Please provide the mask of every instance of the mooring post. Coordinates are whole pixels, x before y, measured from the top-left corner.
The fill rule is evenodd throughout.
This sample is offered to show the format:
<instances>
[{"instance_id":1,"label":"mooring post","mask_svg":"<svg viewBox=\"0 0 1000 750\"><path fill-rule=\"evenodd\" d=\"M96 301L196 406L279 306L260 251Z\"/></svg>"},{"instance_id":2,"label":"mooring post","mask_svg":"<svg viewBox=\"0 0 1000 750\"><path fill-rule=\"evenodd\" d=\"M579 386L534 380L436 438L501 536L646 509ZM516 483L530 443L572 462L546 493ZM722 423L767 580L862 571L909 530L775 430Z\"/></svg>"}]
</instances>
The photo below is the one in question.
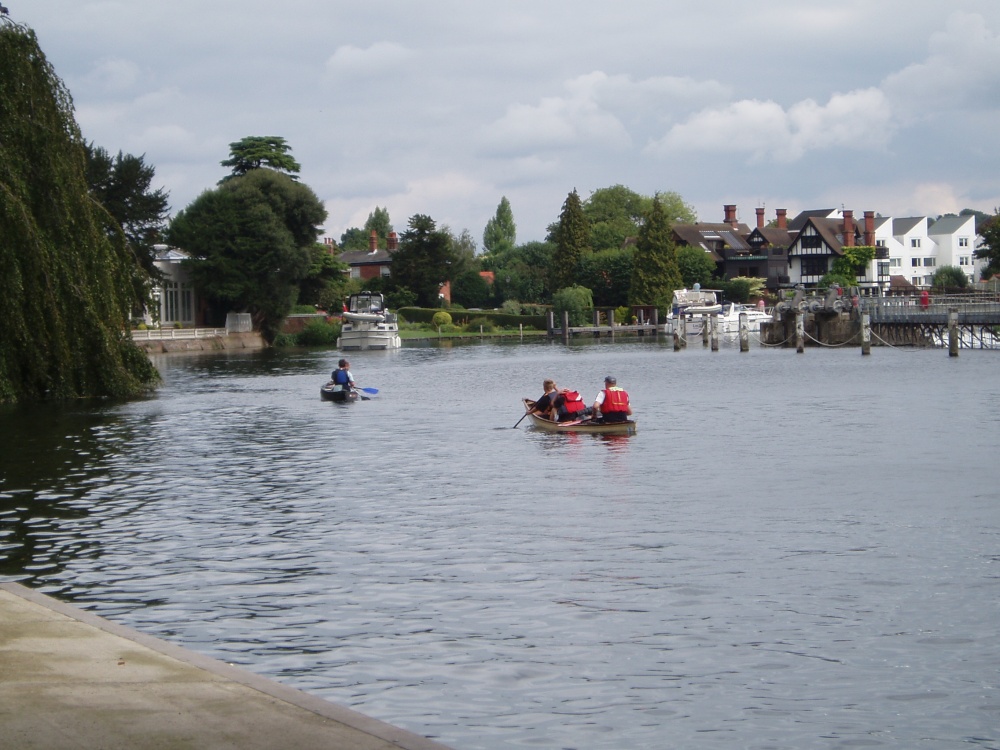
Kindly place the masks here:
<instances>
[{"instance_id":1,"label":"mooring post","mask_svg":"<svg viewBox=\"0 0 1000 750\"><path fill-rule=\"evenodd\" d=\"M862 344L861 349L862 355L870 355L871 351L871 338L870 317L870 313L862 313L861 320L861 324Z\"/></svg>"},{"instance_id":2,"label":"mooring post","mask_svg":"<svg viewBox=\"0 0 1000 750\"><path fill-rule=\"evenodd\" d=\"M711 351L719 351L719 320L718 313L714 313L710 316L709 320L711 327L710 337L711 341Z\"/></svg>"},{"instance_id":3,"label":"mooring post","mask_svg":"<svg viewBox=\"0 0 1000 750\"><path fill-rule=\"evenodd\" d=\"M795 321L795 327L796 349L797 353L804 353L804 341L805 337L804 332L804 313L797 311Z\"/></svg>"},{"instance_id":4,"label":"mooring post","mask_svg":"<svg viewBox=\"0 0 1000 750\"><path fill-rule=\"evenodd\" d=\"M749 352L749 330L748 317L746 313L740 313L739 318L739 332L740 352Z\"/></svg>"},{"instance_id":5,"label":"mooring post","mask_svg":"<svg viewBox=\"0 0 1000 750\"><path fill-rule=\"evenodd\" d=\"M555 318L553 310L548 310L547 315L547 326L548 332L550 336L554 333L555 327Z\"/></svg>"},{"instance_id":6,"label":"mooring post","mask_svg":"<svg viewBox=\"0 0 1000 750\"><path fill-rule=\"evenodd\" d=\"M703 346L706 347L709 345L710 331L710 325L712 316L703 314L702 316L702 332L701 330Z\"/></svg>"},{"instance_id":7,"label":"mooring post","mask_svg":"<svg viewBox=\"0 0 1000 750\"><path fill-rule=\"evenodd\" d=\"M958 308L949 308L948 317L949 357L955 357L959 356L959 342L958 319Z\"/></svg>"},{"instance_id":8,"label":"mooring post","mask_svg":"<svg viewBox=\"0 0 1000 750\"><path fill-rule=\"evenodd\" d=\"M564 344L568 344L570 340L569 321L569 314L568 310L564 310L562 314L562 336Z\"/></svg>"}]
</instances>

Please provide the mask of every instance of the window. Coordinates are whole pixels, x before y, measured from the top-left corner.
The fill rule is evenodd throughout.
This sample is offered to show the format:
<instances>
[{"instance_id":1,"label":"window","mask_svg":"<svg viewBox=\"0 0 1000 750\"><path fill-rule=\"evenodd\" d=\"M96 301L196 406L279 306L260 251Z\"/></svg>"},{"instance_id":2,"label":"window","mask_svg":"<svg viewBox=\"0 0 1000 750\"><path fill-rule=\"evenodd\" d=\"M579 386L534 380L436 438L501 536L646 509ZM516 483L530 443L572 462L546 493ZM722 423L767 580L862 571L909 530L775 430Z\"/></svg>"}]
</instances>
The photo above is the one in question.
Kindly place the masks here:
<instances>
[{"instance_id":1,"label":"window","mask_svg":"<svg viewBox=\"0 0 1000 750\"><path fill-rule=\"evenodd\" d=\"M811 235L803 236L800 241L801 247L804 249L814 249L822 247L822 238L818 235Z\"/></svg>"},{"instance_id":2,"label":"window","mask_svg":"<svg viewBox=\"0 0 1000 750\"><path fill-rule=\"evenodd\" d=\"M350 278L355 279L361 279L361 272L360 267L356 266L352 266L350 269Z\"/></svg>"},{"instance_id":3,"label":"window","mask_svg":"<svg viewBox=\"0 0 1000 750\"><path fill-rule=\"evenodd\" d=\"M914 286L919 286L921 283L921 277L913 276L915 277L911 277L911 284Z\"/></svg>"},{"instance_id":4,"label":"window","mask_svg":"<svg viewBox=\"0 0 1000 750\"><path fill-rule=\"evenodd\" d=\"M964 266L971 265L969 256L959 256L959 265Z\"/></svg>"},{"instance_id":5,"label":"window","mask_svg":"<svg viewBox=\"0 0 1000 750\"><path fill-rule=\"evenodd\" d=\"M911 258L911 266L914 267L919 267L921 263L920 258Z\"/></svg>"},{"instance_id":6,"label":"window","mask_svg":"<svg viewBox=\"0 0 1000 750\"><path fill-rule=\"evenodd\" d=\"M380 276L387 277L391 275L391 267L382 265L384 266L380 266Z\"/></svg>"},{"instance_id":7,"label":"window","mask_svg":"<svg viewBox=\"0 0 1000 750\"><path fill-rule=\"evenodd\" d=\"M911 238L911 242L910 244L911 248L920 248L921 246L921 242L920 238Z\"/></svg>"},{"instance_id":8,"label":"window","mask_svg":"<svg viewBox=\"0 0 1000 750\"><path fill-rule=\"evenodd\" d=\"M890 268L898 268L902 266L902 258L890 258L889 262Z\"/></svg>"},{"instance_id":9,"label":"window","mask_svg":"<svg viewBox=\"0 0 1000 750\"><path fill-rule=\"evenodd\" d=\"M876 240L876 247L885 247L886 243L884 239L880 239Z\"/></svg>"},{"instance_id":10,"label":"window","mask_svg":"<svg viewBox=\"0 0 1000 750\"><path fill-rule=\"evenodd\" d=\"M961 247L968 247L969 245L969 238L967 237L960 237L958 240L958 246Z\"/></svg>"},{"instance_id":11,"label":"window","mask_svg":"<svg viewBox=\"0 0 1000 750\"><path fill-rule=\"evenodd\" d=\"M935 258L931 257L924 257L923 260L923 267L936 267L936 262Z\"/></svg>"},{"instance_id":12,"label":"window","mask_svg":"<svg viewBox=\"0 0 1000 750\"><path fill-rule=\"evenodd\" d=\"M803 257L801 263L801 272L803 276L822 276L828 271L827 257Z\"/></svg>"}]
</instances>

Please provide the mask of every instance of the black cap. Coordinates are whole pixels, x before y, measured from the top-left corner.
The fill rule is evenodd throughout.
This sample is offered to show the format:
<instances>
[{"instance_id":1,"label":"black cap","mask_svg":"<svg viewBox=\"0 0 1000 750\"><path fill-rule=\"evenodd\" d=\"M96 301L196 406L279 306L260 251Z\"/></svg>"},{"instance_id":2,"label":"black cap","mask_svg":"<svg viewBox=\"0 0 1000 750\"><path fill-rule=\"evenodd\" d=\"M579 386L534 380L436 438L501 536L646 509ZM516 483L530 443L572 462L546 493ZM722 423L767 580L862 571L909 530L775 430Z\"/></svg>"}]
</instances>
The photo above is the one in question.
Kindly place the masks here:
<instances>
[{"instance_id":1,"label":"black cap","mask_svg":"<svg viewBox=\"0 0 1000 750\"><path fill-rule=\"evenodd\" d=\"M609 375L605 377L604 382L613 385L617 384L616 383L616 378L613 376Z\"/></svg>"}]
</instances>

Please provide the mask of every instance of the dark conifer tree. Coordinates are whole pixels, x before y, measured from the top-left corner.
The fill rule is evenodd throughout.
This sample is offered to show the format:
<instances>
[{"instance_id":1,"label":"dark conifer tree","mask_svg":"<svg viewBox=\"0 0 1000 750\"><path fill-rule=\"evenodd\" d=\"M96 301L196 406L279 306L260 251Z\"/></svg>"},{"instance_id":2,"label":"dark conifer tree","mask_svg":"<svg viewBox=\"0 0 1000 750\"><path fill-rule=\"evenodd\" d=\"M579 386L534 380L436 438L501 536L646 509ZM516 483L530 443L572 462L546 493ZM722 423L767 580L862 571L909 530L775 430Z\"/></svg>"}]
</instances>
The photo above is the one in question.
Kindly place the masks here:
<instances>
[{"instance_id":1,"label":"dark conifer tree","mask_svg":"<svg viewBox=\"0 0 1000 750\"><path fill-rule=\"evenodd\" d=\"M637 240L630 293L630 302L634 305L648 305L669 306L673 291L682 287L683 283L677 261L675 246L671 236L671 225L658 198L656 198L649 213L640 230Z\"/></svg>"},{"instance_id":2,"label":"dark conifer tree","mask_svg":"<svg viewBox=\"0 0 1000 750\"><path fill-rule=\"evenodd\" d=\"M551 271L553 292L575 284L579 262L585 254L590 252L589 237L589 225L576 189L567 196L562 209L558 226L555 233L556 246L553 257L553 263Z\"/></svg>"}]
</instances>

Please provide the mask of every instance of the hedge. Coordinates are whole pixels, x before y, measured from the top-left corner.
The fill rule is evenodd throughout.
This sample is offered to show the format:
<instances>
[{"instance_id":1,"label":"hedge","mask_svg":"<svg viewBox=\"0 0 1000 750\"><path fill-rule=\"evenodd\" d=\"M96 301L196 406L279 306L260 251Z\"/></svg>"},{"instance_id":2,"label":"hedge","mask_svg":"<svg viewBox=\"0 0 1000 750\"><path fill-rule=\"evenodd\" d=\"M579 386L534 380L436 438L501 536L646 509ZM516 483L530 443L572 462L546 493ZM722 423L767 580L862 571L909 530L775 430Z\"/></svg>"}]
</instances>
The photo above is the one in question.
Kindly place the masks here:
<instances>
[{"instance_id":1,"label":"hedge","mask_svg":"<svg viewBox=\"0 0 1000 750\"><path fill-rule=\"evenodd\" d=\"M452 309L445 310L451 314L455 325L464 326L468 324L470 320L485 318L493 322L498 328L516 328L521 325L539 330L546 330L547 320L545 315L517 315L493 311ZM423 323L431 325L434 314L441 311L441 308L428 308L404 307L397 310L401 318L408 322L415 323Z\"/></svg>"}]
</instances>

